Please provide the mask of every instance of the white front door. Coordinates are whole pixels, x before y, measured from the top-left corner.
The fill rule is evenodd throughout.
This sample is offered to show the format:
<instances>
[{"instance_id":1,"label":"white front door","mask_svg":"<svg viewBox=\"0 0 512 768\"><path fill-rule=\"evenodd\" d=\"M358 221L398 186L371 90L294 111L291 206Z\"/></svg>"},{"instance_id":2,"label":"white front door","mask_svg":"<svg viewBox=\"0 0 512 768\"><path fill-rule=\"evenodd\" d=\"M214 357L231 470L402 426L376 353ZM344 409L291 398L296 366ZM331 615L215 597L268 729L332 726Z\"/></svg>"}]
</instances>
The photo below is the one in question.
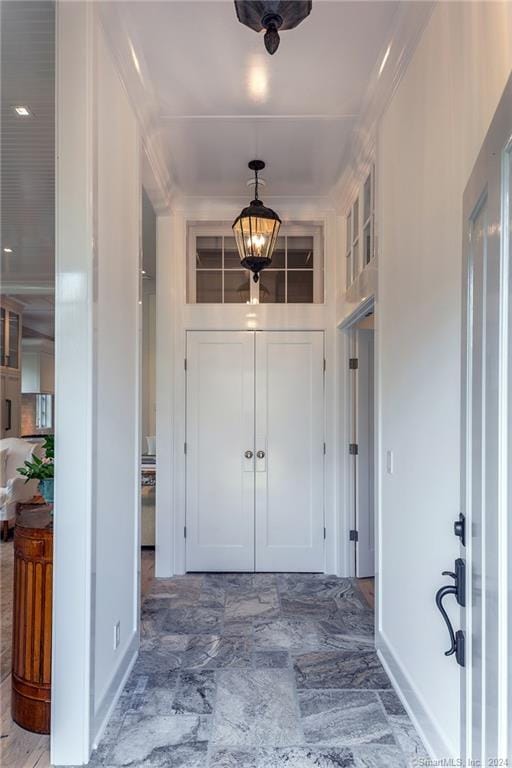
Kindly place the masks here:
<instances>
[{"instance_id":1,"label":"white front door","mask_svg":"<svg viewBox=\"0 0 512 768\"><path fill-rule=\"evenodd\" d=\"M485 140L464 195L463 365L462 454L462 510L465 516L465 546L461 544L461 557L467 562L466 608L462 609L466 650L465 669L462 673L463 693L462 741L466 759L481 765L505 765L512 752L512 687L509 664L512 649L511 530L511 469L508 446L512 437L512 396L510 392L512 327L510 240L512 216L512 81L511 77Z\"/></svg>"},{"instance_id":2,"label":"white front door","mask_svg":"<svg viewBox=\"0 0 512 768\"><path fill-rule=\"evenodd\" d=\"M324 453L323 332L260 332L256 337L256 571L322 571L324 567L323 459Z\"/></svg>"},{"instance_id":3,"label":"white front door","mask_svg":"<svg viewBox=\"0 0 512 768\"><path fill-rule=\"evenodd\" d=\"M187 570L322 571L324 566L323 458L324 410L323 379L323 332L233 332L189 332L187 344L187 426L186 455L187 520L186 537Z\"/></svg>"},{"instance_id":4,"label":"white front door","mask_svg":"<svg viewBox=\"0 0 512 768\"><path fill-rule=\"evenodd\" d=\"M188 570L203 571L215 570L246 571L254 570L254 460L245 456L254 453L254 332L190 332L187 341L187 429L186 452L187 463L186 557Z\"/></svg>"}]
</instances>

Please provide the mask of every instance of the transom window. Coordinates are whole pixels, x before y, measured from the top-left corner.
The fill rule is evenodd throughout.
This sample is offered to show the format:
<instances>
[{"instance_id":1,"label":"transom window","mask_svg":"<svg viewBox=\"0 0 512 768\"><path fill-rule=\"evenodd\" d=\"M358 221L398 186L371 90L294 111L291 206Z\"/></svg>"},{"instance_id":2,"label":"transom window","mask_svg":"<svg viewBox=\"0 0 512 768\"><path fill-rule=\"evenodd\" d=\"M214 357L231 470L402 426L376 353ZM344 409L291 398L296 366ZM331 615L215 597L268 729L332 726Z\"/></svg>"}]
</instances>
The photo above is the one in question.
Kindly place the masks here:
<instances>
[{"instance_id":1,"label":"transom window","mask_svg":"<svg viewBox=\"0 0 512 768\"><path fill-rule=\"evenodd\" d=\"M317 225L283 225L274 252L271 266L260 273L259 283L254 283L251 272L240 267L240 258L229 225L190 225L188 233L189 246L188 303L323 303L323 269L322 228Z\"/></svg>"},{"instance_id":2,"label":"transom window","mask_svg":"<svg viewBox=\"0 0 512 768\"><path fill-rule=\"evenodd\" d=\"M346 219L346 287L349 288L365 267L370 264L375 254L374 213L374 167L372 166L363 186L348 213Z\"/></svg>"}]
</instances>

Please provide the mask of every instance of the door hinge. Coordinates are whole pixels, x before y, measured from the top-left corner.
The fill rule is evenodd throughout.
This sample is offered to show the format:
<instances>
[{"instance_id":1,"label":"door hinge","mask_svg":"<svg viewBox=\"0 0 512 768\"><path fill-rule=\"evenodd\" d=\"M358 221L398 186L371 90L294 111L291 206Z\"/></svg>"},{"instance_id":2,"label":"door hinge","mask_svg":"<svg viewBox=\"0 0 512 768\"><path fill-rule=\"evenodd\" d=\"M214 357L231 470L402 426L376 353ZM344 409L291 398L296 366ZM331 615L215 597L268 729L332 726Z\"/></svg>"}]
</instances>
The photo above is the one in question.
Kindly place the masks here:
<instances>
[{"instance_id":1,"label":"door hinge","mask_svg":"<svg viewBox=\"0 0 512 768\"><path fill-rule=\"evenodd\" d=\"M352 455L358 455L358 444L354 443L350 443L349 446L349 454Z\"/></svg>"},{"instance_id":2,"label":"door hinge","mask_svg":"<svg viewBox=\"0 0 512 768\"><path fill-rule=\"evenodd\" d=\"M187 371L187 360L185 357L184 362L184 370Z\"/></svg>"},{"instance_id":3,"label":"door hinge","mask_svg":"<svg viewBox=\"0 0 512 768\"><path fill-rule=\"evenodd\" d=\"M188 527L184 526L184 538L187 538L187 528Z\"/></svg>"},{"instance_id":4,"label":"door hinge","mask_svg":"<svg viewBox=\"0 0 512 768\"><path fill-rule=\"evenodd\" d=\"M324 357L323 364L323 370L325 373L326 369L326 360Z\"/></svg>"},{"instance_id":5,"label":"door hinge","mask_svg":"<svg viewBox=\"0 0 512 768\"><path fill-rule=\"evenodd\" d=\"M326 527L324 527L323 532L323 537L325 541L326 538Z\"/></svg>"},{"instance_id":6,"label":"door hinge","mask_svg":"<svg viewBox=\"0 0 512 768\"><path fill-rule=\"evenodd\" d=\"M324 441L323 446L323 454L326 455L326 444Z\"/></svg>"},{"instance_id":7,"label":"door hinge","mask_svg":"<svg viewBox=\"0 0 512 768\"><path fill-rule=\"evenodd\" d=\"M184 453L187 454L187 444L188 443L184 442Z\"/></svg>"},{"instance_id":8,"label":"door hinge","mask_svg":"<svg viewBox=\"0 0 512 768\"><path fill-rule=\"evenodd\" d=\"M349 540L351 541L358 542L358 531L354 529L351 529L349 533Z\"/></svg>"},{"instance_id":9,"label":"door hinge","mask_svg":"<svg viewBox=\"0 0 512 768\"><path fill-rule=\"evenodd\" d=\"M350 358L349 361L349 368L350 370L354 370L358 369L358 358Z\"/></svg>"}]
</instances>

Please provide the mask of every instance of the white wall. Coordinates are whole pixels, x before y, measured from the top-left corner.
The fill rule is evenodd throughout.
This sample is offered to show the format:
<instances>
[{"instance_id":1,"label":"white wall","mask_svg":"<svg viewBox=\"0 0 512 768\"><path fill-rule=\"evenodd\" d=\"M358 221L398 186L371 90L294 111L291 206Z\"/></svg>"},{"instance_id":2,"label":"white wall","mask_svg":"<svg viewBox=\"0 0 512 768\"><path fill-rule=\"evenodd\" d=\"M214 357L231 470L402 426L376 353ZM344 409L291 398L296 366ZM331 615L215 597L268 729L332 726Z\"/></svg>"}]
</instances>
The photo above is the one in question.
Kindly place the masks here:
<instances>
[{"instance_id":1,"label":"white wall","mask_svg":"<svg viewBox=\"0 0 512 768\"><path fill-rule=\"evenodd\" d=\"M379 646L434 754L438 758L459 755L459 669L454 660L443 655L449 644L447 631L433 601L437 587L449 581L440 571L452 568L460 546L451 529L459 510L459 463L462 194L512 65L512 5L505 3L438 3L405 75L382 120L378 133L377 166L379 238L379 270L377 322L381 489L380 515ZM394 451L395 474L385 474L385 455L388 448ZM461 625L455 609L451 609L456 627Z\"/></svg>"},{"instance_id":2,"label":"white wall","mask_svg":"<svg viewBox=\"0 0 512 768\"><path fill-rule=\"evenodd\" d=\"M246 202L246 197L227 201L194 201L169 215L159 217L157 249L158 269L157 298L157 452L158 458L156 504L156 561L157 575L166 576L186 570L183 530L185 523L185 463L183 449L185 438L185 375L183 361L186 353L185 338L187 330L231 329L324 330L326 342L326 411L325 518L327 531L325 568L327 572L348 575L351 569L345 549L340 543L340 508L336 469L339 463L339 447L336 433L338 398L338 338L335 330L337 253L338 239L336 220L326 201L308 201L307 206L281 199L266 198L266 203L277 210L285 221L321 221L324 225L325 304L304 305L256 305L232 304L211 306L186 304L186 247L187 221L231 221Z\"/></svg>"},{"instance_id":3,"label":"white wall","mask_svg":"<svg viewBox=\"0 0 512 768\"><path fill-rule=\"evenodd\" d=\"M52 700L52 763L58 765L87 763L90 748L99 735L138 649L139 430L140 285L140 147L137 123L110 56L97 15L95 3L59 3L57 17L57 167L56 414L56 461L53 689ZM120 646L114 651L114 624L120 620Z\"/></svg>"}]
</instances>

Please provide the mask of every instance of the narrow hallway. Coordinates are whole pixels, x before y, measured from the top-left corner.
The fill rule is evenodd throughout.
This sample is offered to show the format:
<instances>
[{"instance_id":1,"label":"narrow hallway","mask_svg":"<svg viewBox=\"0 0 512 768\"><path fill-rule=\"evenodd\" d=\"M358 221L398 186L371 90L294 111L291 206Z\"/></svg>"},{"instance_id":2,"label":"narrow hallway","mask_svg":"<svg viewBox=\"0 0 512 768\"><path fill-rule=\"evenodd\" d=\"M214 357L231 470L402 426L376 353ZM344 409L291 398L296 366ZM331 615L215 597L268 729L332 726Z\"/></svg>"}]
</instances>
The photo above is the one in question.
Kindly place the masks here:
<instances>
[{"instance_id":1,"label":"narrow hallway","mask_svg":"<svg viewBox=\"0 0 512 768\"><path fill-rule=\"evenodd\" d=\"M90 766L133 766L185 768L294 768L356 766L360 768L412 766L427 757L411 722L393 691L373 647L373 614L354 580L311 574L231 574L190 575L149 582L143 604L141 652L99 747L92 755Z\"/></svg>"}]
</instances>

